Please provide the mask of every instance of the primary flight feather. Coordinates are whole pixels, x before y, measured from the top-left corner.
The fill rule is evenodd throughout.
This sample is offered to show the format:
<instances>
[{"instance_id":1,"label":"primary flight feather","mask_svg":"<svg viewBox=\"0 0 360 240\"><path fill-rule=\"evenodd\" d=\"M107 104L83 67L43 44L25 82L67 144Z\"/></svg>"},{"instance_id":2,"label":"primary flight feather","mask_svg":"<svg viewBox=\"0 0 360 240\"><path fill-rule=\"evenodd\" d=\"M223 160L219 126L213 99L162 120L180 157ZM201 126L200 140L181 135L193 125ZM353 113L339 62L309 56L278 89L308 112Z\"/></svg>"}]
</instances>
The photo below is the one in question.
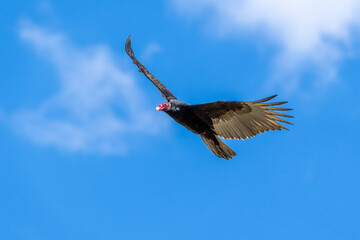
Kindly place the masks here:
<instances>
[{"instance_id":1,"label":"primary flight feather","mask_svg":"<svg viewBox=\"0 0 360 240\"><path fill-rule=\"evenodd\" d=\"M292 124L280 117L292 118L292 116L275 111L287 111L293 109L276 107L288 102L267 102L278 95L271 96L260 100L250 102L228 101L220 101L202 104L191 105L179 100L157 79L137 60L131 47L131 36L129 36L125 44L125 50L129 56L138 67L140 72L144 73L145 75L158 89L167 102L161 104L155 109L158 111L164 111L177 122L194 133L200 135L208 148L219 158L230 159L237 155L236 153L222 141L219 137L226 139L243 139L250 138L260 133L271 130L275 130L288 129L278 122Z\"/></svg>"}]
</instances>

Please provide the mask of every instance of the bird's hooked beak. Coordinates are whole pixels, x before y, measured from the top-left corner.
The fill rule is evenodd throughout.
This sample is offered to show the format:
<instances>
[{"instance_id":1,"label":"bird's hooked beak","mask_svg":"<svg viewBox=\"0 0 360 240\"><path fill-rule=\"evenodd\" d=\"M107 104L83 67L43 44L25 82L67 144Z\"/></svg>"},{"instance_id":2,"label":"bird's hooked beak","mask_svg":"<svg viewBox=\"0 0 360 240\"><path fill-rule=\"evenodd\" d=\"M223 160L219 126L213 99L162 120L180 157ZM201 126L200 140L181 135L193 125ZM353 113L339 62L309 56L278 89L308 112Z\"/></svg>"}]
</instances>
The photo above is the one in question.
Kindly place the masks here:
<instances>
[{"instance_id":1,"label":"bird's hooked beak","mask_svg":"<svg viewBox=\"0 0 360 240\"><path fill-rule=\"evenodd\" d=\"M158 105L156 108L156 111L160 111L161 109Z\"/></svg>"}]
</instances>

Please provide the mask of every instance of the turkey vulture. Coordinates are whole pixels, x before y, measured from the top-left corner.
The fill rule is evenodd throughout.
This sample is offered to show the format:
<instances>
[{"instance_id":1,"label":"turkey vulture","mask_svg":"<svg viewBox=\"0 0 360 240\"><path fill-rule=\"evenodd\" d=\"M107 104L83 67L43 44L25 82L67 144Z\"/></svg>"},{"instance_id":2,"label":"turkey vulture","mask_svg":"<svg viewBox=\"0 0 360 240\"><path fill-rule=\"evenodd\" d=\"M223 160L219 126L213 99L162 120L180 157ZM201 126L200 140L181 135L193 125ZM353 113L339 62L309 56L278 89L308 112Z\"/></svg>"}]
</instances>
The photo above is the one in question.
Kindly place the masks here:
<instances>
[{"instance_id":1,"label":"turkey vulture","mask_svg":"<svg viewBox=\"0 0 360 240\"><path fill-rule=\"evenodd\" d=\"M280 122L291 124L291 123L279 117L286 117L291 118L291 116L274 111L287 111L292 109L286 108L274 107L288 102L267 102L278 95L274 95L260 100L250 102L228 101L220 101L208 103L192 105L186 103L179 100L156 78L137 60L131 47L131 36L129 36L125 44L125 49L127 53L140 70L158 89L167 102L163 103L156 107L156 111L164 111L177 122L194 133L200 135L208 148L219 158L230 159L237 155L236 153L222 141L219 137L226 139L243 139L250 138L260 133L271 130L275 130L288 129L279 123Z\"/></svg>"}]
</instances>

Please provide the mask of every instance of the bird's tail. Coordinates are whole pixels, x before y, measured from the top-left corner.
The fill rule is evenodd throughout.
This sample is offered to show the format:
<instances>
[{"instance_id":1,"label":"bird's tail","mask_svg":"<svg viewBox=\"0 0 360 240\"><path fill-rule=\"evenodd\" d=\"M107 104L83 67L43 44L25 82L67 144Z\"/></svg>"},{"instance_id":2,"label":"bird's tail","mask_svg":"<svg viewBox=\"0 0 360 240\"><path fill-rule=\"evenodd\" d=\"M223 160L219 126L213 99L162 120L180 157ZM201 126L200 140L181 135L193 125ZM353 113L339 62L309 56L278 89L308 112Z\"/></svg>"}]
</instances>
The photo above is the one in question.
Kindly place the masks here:
<instances>
[{"instance_id":1,"label":"bird's tail","mask_svg":"<svg viewBox=\"0 0 360 240\"><path fill-rule=\"evenodd\" d=\"M221 140L216 136L214 135L210 138L206 136L202 135L201 136L204 142L207 146L217 157L226 159L228 160L236 156L236 153L228 146Z\"/></svg>"}]
</instances>

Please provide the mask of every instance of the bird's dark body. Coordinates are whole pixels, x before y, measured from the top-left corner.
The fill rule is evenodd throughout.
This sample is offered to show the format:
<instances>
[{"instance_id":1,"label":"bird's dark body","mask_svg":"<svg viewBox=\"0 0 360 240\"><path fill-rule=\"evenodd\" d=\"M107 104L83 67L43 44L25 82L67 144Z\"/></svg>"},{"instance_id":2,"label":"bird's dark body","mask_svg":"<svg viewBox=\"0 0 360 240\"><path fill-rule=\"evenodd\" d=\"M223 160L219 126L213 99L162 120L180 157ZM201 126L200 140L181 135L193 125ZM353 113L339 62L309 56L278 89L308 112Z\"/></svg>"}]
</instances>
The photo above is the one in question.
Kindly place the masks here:
<instances>
[{"instance_id":1,"label":"bird's dark body","mask_svg":"<svg viewBox=\"0 0 360 240\"><path fill-rule=\"evenodd\" d=\"M191 105L185 103L178 100L170 100L171 107L170 111L165 112L175 120L175 121L194 133L199 135L208 133L213 133L213 131L210 125L198 116L198 114L194 112L191 106Z\"/></svg>"}]
</instances>

